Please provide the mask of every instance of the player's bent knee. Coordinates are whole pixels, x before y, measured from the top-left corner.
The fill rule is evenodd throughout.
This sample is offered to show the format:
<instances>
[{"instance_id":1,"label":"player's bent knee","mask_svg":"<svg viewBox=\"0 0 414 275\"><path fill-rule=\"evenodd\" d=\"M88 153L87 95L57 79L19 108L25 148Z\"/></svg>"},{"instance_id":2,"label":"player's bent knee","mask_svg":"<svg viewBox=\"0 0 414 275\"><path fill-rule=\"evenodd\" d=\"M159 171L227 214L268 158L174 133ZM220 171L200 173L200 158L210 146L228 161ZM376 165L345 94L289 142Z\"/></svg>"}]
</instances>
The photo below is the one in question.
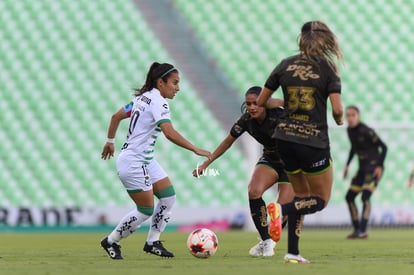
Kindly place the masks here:
<instances>
[{"instance_id":1,"label":"player's bent knee","mask_svg":"<svg viewBox=\"0 0 414 275\"><path fill-rule=\"evenodd\" d=\"M369 201L372 194L373 193L369 190L364 190L362 193L361 199L363 202L368 201Z\"/></svg>"},{"instance_id":2,"label":"player's bent knee","mask_svg":"<svg viewBox=\"0 0 414 275\"><path fill-rule=\"evenodd\" d=\"M327 203L327 201L326 201L321 198L317 196L310 196L312 197L302 198L295 198L294 202L297 213L302 215L311 214L322 210L326 207Z\"/></svg>"},{"instance_id":3,"label":"player's bent knee","mask_svg":"<svg viewBox=\"0 0 414 275\"><path fill-rule=\"evenodd\" d=\"M141 206L137 205L137 211L145 215L150 216L152 215L154 211L154 207L153 206L149 207Z\"/></svg>"},{"instance_id":4,"label":"player's bent knee","mask_svg":"<svg viewBox=\"0 0 414 275\"><path fill-rule=\"evenodd\" d=\"M345 198L346 201L348 202L352 202L354 201L357 194L357 193L351 190L349 190L346 195Z\"/></svg>"},{"instance_id":5,"label":"player's bent knee","mask_svg":"<svg viewBox=\"0 0 414 275\"><path fill-rule=\"evenodd\" d=\"M248 195L249 199L256 199L261 198L264 192L265 191L261 189L256 186L249 186L248 191Z\"/></svg>"},{"instance_id":6,"label":"player's bent knee","mask_svg":"<svg viewBox=\"0 0 414 275\"><path fill-rule=\"evenodd\" d=\"M161 200L162 199L167 197L171 197L176 195L174 187L172 185L168 186L168 187L161 190L154 194L157 198Z\"/></svg>"},{"instance_id":7,"label":"player's bent knee","mask_svg":"<svg viewBox=\"0 0 414 275\"><path fill-rule=\"evenodd\" d=\"M171 209L175 203L176 201L176 195L172 195L174 196L165 197L160 199L160 202L164 205L165 205L167 209Z\"/></svg>"}]
</instances>

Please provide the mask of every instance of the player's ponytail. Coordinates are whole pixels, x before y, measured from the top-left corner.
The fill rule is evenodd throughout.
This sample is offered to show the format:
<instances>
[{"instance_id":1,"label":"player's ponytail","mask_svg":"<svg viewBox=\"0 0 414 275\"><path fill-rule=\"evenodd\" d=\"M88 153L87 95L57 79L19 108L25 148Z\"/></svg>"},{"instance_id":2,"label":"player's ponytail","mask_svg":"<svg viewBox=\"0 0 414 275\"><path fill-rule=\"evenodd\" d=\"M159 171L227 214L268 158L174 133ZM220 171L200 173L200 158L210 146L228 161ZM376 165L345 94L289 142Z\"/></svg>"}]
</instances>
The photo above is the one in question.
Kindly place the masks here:
<instances>
[{"instance_id":1,"label":"player's ponytail","mask_svg":"<svg viewBox=\"0 0 414 275\"><path fill-rule=\"evenodd\" d=\"M318 58L322 57L326 59L328 63L337 74L339 71L336 65L336 61L343 62L343 56L339 44L335 35L329 28L326 24L320 21L311 21L306 23L302 26L301 33L299 37L299 49L301 53L309 62L317 64L318 62Z\"/></svg>"},{"instance_id":2,"label":"player's ponytail","mask_svg":"<svg viewBox=\"0 0 414 275\"><path fill-rule=\"evenodd\" d=\"M152 63L147 73L145 84L139 89L134 89L135 93L135 97L151 90L156 87L157 80L160 78L166 83L171 73L175 72L179 72L178 71L173 65L167 63L163 63L161 64L157 62L153 62L155 63Z\"/></svg>"}]
</instances>

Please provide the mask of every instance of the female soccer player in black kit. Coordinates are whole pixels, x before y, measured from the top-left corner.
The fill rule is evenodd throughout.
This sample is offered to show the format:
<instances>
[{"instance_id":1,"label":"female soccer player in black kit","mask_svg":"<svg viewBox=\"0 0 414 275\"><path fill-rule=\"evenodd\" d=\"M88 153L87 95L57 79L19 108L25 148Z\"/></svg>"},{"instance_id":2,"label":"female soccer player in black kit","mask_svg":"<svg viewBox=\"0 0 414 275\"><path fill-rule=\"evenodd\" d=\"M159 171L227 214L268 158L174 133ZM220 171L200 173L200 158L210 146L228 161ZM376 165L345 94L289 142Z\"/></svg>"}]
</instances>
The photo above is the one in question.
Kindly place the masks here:
<instances>
[{"instance_id":1,"label":"female soccer player in black kit","mask_svg":"<svg viewBox=\"0 0 414 275\"><path fill-rule=\"evenodd\" d=\"M349 189L346 195L346 201L348 205L354 230L351 234L346 237L349 239L357 239L355 238L365 239L368 237L367 230L367 224L369 219L371 207L370 198L383 174L384 162L386 156L387 148L383 141L379 138L375 131L360 121L360 114L359 109L355 106L349 106L346 110L346 117L348 124L348 136L351 143L351 147L348 160L343 174L344 180L348 174L348 169L354 155L357 154L359 161L359 168L356 174L352 179ZM355 197L362 192L363 209L360 222L359 220L358 211L355 201Z\"/></svg>"},{"instance_id":2,"label":"female soccer player in black kit","mask_svg":"<svg viewBox=\"0 0 414 275\"><path fill-rule=\"evenodd\" d=\"M262 256L266 257L274 255L275 242L270 237L269 232L265 201L261 198L264 192L277 182L279 189L278 203L285 203L291 201L294 196L293 190L283 169L283 163L280 158L276 144L276 140L272 137L277 124L278 118L283 111L280 107L284 102L281 100L273 99L267 103L267 109L262 107L257 107L256 100L261 91L261 87L256 86L251 88L246 92L244 106L247 112L242 115L233 126L227 136L218 146L212 154L211 157L193 171L193 175L197 177L203 173L211 163L227 151L236 140L239 137L246 131L261 144L264 146L263 153L256 166L249 183L248 192L250 210L252 218L261 239L259 243L250 249L249 254L252 256Z\"/></svg>"},{"instance_id":3,"label":"female soccer player in black kit","mask_svg":"<svg viewBox=\"0 0 414 275\"><path fill-rule=\"evenodd\" d=\"M294 201L281 205L273 202L267 206L271 221L269 229L273 240L277 241L281 234L281 220L283 216L288 215L288 252L284 258L286 263L310 263L299 254L298 244L304 215L314 213L326 207L330 197L333 181L327 121L327 98L331 102L334 120L338 125L342 125L343 110L341 96L341 84L338 69L335 63L336 59L342 61L342 54L334 34L325 23L318 21L306 22L302 27L299 39L299 54L283 59L269 76L257 101L258 106L263 106L275 90L281 86L283 91L285 112L278 123L275 134L280 155L285 164L285 168L295 193Z\"/></svg>"}]
</instances>

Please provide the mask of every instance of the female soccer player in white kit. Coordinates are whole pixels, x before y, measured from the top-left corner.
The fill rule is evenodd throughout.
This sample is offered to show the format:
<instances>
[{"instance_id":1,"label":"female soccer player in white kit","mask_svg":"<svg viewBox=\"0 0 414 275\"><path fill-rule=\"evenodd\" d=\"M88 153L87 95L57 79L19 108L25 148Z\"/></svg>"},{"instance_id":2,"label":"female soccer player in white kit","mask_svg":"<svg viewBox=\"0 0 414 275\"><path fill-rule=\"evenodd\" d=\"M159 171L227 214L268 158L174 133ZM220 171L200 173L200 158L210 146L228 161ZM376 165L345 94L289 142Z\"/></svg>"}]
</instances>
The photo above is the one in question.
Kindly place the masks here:
<instances>
[{"instance_id":1,"label":"female soccer player in white kit","mask_svg":"<svg viewBox=\"0 0 414 275\"><path fill-rule=\"evenodd\" d=\"M158 136L162 131L166 137L175 144L191 151L198 155L209 157L210 152L198 148L184 138L174 129L170 119L169 106L165 98L172 99L179 90L179 74L177 69L170 64L165 63L161 64L154 62L147 73L146 82L142 88L136 90L135 97L131 103L122 108L112 116L111 122L108 131L108 139L103 149L102 158L107 159L114 155L114 139L120 120L130 117L129 127L126 141L118 157L116 165L118 174L129 195L136 204L136 208L123 217L115 229L105 238L101 241L101 245L112 259L122 259L119 242L131 234L146 220L152 216L151 227L143 251L162 257L173 257L174 255L166 249L159 240L161 232L163 232L171 216L171 211L176 198L174 189L166 173L154 158L154 147ZM154 195L160 200L154 210Z\"/></svg>"}]
</instances>

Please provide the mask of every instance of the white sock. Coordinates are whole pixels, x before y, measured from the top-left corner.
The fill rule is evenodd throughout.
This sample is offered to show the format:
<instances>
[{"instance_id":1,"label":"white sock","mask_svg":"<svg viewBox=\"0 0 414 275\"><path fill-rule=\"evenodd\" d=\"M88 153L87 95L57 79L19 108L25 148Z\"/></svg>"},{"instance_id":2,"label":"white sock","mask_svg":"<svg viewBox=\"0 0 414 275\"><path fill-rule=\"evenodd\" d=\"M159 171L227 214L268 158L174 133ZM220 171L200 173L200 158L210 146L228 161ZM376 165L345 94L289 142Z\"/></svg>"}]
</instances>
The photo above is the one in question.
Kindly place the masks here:
<instances>
[{"instance_id":1,"label":"white sock","mask_svg":"<svg viewBox=\"0 0 414 275\"><path fill-rule=\"evenodd\" d=\"M164 231L171 217L171 211L174 204L176 200L176 196L174 194L173 196L162 198L159 201L157 205L153 215L150 230L147 239L147 244L152 245L154 241L159 241L161 233Z\"/></svg>"},{"instance_id":2,"label":"white sock","mask_svg":"<svg viewBox=\"0 0 414 275\"><path fill-rule=\"evenodd\" d=\"M149 216L144 214L134 209L125 216L124 216L116 227L108 237L108 241L110 244L114 242L118 243L121 239L128 237L131 234L146 220L151 216Z\"/></svg>"}]
</instances>

